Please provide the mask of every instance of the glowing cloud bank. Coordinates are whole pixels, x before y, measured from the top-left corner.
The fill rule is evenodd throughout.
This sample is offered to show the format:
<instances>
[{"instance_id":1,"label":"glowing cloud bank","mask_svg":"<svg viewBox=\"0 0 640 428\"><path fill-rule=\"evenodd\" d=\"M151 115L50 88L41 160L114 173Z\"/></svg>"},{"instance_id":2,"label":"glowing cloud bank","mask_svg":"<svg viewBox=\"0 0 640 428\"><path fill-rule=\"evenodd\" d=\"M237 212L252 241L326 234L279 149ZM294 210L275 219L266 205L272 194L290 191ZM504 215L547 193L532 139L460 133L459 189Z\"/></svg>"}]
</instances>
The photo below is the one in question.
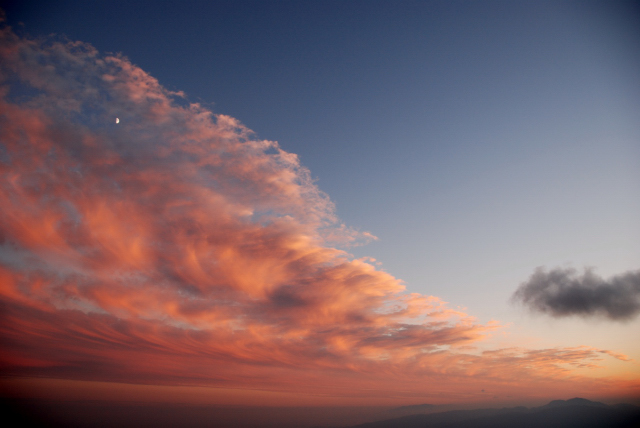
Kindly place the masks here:
<instances>
[{"instance_id":1,"label":"glowing cloud bank","mask_svg":"<svg viewBox=\"0 0 640 428\"><path fill-rule=\"evenodd\" d=\"M236 120L185 101L183 94L165 90L156 80L121 56L100 56L92 46L78 42L38 41L19 38L5 27L0 40L0 334L0 359L4 375L175 385L199 385L329 393L340 395L436 395L458 399L489 385L505 393L534 385L567 389L587 383L603 392L621 390L620 382L576 376L568 367L587 367L607 352L589 348L532 350L504 349L482 352L471 345L499 326L478 324L472 317L450 308L437 297L406 293L402 283L367 259L354 259L341 248L373 236L352 231L337 221L331 201L312 182L309 171L274 142L258 140Z\"/></svg>"}]
</instances>

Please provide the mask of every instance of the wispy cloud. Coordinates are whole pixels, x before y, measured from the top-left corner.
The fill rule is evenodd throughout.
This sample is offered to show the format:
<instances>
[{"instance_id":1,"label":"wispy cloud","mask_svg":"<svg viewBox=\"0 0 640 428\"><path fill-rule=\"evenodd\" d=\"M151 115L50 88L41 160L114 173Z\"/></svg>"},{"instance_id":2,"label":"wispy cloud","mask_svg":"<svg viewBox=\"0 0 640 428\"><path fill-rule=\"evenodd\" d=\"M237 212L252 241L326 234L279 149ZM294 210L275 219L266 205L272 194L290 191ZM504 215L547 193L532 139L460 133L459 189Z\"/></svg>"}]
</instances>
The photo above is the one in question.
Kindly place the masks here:
<instances>
[{"instance_id":1,"label":"wispy cloud","mask_svg":"<svg viewBox=\"0 0 640 428\"><path fill-rule=\"evenodd\" d=\"M259 387L290 390L314 388L345 391L357 376L363 391L370 391L372 373L381 392L394 388L425 391L424 376L432 379L429 389L451 384L452 379L483 377L506 382L525 366L526 353L511 351L510 364L493 365L492 361L505 361L504 354L466 355L462 349L499 327L497 323L481 324L465 313L451 309L438 297L406 293L402 282L377 268L371 259L356 259L332 244L352 245L359 239L373 239L372 234L355 232L341 224L327 195L320 191L295 155L282 150L276 142L260 140L238 121L186 101L183 94L165 90L157 81L121 55L102 56L85 43L21 39L5 27L0 37L0 303L3 371L10 374L129 382ZM549 381L564 375L553 370L557 361L548 359L545 367L528 376ZM578 363L594 353L563 355L563 360ZM458 390L469 388L470 382L456 381Z\"/></svg>"},{"instance_id":2,"label":"wispy cloud","mask_svg":"<svg viewBox=\"0 0 640 428\"><path fill-rule=\"evenodd\" d=\"M640 271L624 273L606 280L598 276L591 269L586 269L583 275L579 275L574 268L556 268L546 272L543 268L538 268L527 282L523 283L512 296L512 301L523 304L533 311L547 314L556 317L578 316L607 318L618 321L626 321L635 318L640 312Z\"/></svg>"}]
</instances>

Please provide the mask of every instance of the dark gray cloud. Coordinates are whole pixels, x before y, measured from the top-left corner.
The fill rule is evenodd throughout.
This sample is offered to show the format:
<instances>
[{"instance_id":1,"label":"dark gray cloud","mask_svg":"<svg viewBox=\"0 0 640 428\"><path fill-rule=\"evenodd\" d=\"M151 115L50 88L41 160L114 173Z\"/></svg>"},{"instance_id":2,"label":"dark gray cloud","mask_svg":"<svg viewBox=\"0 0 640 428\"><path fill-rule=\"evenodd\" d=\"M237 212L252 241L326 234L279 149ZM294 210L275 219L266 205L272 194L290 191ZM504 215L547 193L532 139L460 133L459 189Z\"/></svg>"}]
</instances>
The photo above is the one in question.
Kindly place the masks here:
<instances>
[{"instance_id":1,"label":"dark gray cloud","mask_svg":"<svg viewBox=\"0 0 640 428\"><path fill-rule=\"evenodd\" d=\"M586 269L581 276L573 268L555 268L548 272L541 268L537 268L528 281L522 283L511 298L512 302L521 303L533 311L547 314L556 317L576 316L591 317L602 317L618 321L625 321L636 317L640 312L640 271L623 273L606 280L598 276L590 269Z\"/></svg>"}]
</instances>

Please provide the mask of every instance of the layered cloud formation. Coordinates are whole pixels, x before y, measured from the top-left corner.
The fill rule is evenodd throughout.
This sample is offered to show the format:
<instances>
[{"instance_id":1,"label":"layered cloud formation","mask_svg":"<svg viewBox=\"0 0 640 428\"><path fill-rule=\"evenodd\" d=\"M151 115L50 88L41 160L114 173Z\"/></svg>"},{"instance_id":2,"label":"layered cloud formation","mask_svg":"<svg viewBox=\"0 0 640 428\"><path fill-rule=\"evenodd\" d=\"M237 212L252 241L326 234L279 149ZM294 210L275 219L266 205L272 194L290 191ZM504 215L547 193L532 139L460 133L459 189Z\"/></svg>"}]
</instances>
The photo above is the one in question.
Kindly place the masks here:
<instances>
[{"instance_id":1,"label":"layered cloud formation","mask_svg":"<svg viewBox=\"0 0 640 428\"><path fill-rule=\"evenodd\" d=\"M640 272L628 272L606 280L596 275L593 270L587 269L581 277L573 268L557 268L547 272L543 268L538 268L528 281L522 284L512 297L513 301L521 303L528 307L533 311L544 313L556 317L578 316L587 317L599 317L619 321L627 321L637 316L640 312Z\"/></svg>"},{"instance_id":2,"label":"layered cloud formation","mask_svg":"<svg viewBox=\"0 0 640 428\"><path fill-rule=\"evenodd\" d=\"M449 398L491 382L513 389L515 379L546 384L567 379L571 367L587 367L607 352L590 348L538 350L504 349L482 352L470 346L498 327L496 323L480 324L466 314L453 309L437 297L406 293L402 282L376 267L371 259L354 259L342 249L373 236L353 231L338 222L331 201L315 185L295 155L282 150L276 142L259 140L238 121L186 101L183 94L165 90L156 80L120 55L102 56L85 43L21 39L5 27L0 42L0 335L3 344L0 355L4 374L136 383L208 385L351 394L355 388L370 394L445 392Z\"/></svg>"}]
</instances>

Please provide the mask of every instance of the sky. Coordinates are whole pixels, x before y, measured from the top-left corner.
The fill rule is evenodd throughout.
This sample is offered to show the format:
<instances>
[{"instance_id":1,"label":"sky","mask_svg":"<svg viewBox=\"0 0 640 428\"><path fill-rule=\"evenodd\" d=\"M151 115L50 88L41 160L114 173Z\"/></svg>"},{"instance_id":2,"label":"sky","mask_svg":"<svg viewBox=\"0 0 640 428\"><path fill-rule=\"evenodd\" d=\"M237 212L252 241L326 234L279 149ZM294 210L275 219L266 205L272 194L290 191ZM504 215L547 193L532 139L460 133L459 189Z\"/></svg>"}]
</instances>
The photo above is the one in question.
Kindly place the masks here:
<instances>
[{"instance_id":1,"label":"sky","mask_svg":"<svg viewBox=\"0 0 640 428\"><path fill-rule=\"evenodd\" d=\"M336 1L314 2L50 2L0 2L6 14L0 45L0 202L0 327L3 394L17 396L118 398L238 404L336 405L345 404L540 403L544 400L580 396L612 402L640 400L640 46L640 10L634 2L422 2Z\"/></svg>"}]
</instances>

